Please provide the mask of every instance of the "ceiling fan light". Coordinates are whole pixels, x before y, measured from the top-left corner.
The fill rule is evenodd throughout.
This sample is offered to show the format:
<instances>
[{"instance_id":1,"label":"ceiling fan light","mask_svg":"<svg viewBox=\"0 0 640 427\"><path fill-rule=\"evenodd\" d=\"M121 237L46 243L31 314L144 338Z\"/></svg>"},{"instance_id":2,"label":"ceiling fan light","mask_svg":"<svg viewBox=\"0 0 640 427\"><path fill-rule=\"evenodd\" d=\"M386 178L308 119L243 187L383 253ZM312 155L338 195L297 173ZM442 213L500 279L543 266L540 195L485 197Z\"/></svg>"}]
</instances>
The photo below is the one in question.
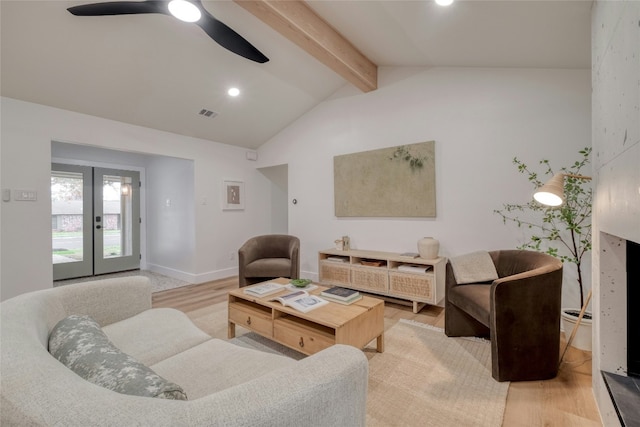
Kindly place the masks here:
<instances>
[{"instance_id":1,"label":"ceiling fan light","mask_svg":"<svg viewBox=\"0 0 640 427\"><path fill-rule=\"evenodd\" d=\"M188 1L184 0L172 0L168 5L168 9L173 16L185 22L194 22L198 21L201 17L201 12L199 8L194 4Z\"/></svg>"}]
</instances>

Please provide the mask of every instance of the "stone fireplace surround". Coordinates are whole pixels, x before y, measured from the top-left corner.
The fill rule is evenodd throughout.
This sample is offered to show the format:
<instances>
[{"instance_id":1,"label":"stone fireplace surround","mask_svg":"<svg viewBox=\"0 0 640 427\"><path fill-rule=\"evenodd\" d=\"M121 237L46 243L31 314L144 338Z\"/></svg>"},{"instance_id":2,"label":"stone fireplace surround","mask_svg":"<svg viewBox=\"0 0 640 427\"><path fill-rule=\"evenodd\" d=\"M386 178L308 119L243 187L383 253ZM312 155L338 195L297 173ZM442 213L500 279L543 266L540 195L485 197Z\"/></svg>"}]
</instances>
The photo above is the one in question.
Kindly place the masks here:
<instances>
[{"instance_id":1,"label":"stone fireplace surround","mask_svg":"<svg viewBox=\"0 0 640 427\"><path fill-rule=\"evenodd\" d=\"M626 241L640 242L640 77L640 1L619 1L595 0L592 9L592 154L594 199L593 218L592 284L593 294L592 311L594 315L593 330L593 392L604 426L621 425L640 425L637 419L627 423L619 417L619 408L610 395L608 385L617 382L634 381L628 376L627 353L627 306ZM628 396L635 401L634 414L638 417L640 397L636 394ZM605 384L604 375L614 379ZM639 391L632 385L628 390Z\"/></svg>"}]
</instances>

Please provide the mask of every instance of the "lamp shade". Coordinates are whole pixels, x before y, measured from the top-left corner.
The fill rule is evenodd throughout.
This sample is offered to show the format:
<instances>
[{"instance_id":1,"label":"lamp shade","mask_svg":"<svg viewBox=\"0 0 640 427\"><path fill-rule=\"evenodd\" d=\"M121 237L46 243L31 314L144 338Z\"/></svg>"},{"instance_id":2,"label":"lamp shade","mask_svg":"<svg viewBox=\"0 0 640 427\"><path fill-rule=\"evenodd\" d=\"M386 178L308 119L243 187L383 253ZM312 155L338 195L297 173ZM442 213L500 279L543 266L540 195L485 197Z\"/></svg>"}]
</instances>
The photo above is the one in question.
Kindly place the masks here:
<instances>
[{"instance_id":1,"label":"lamp shade","mask_svg":"<svg viewBox=\"0 0 640 427\"><path fill-rule=\"evenodd\" d=\"M564 174L558 173L534 193L534 199L540 203L549 206L559 206L563 204L565 200L564 195Z\"/></svg>"}]
</instances>

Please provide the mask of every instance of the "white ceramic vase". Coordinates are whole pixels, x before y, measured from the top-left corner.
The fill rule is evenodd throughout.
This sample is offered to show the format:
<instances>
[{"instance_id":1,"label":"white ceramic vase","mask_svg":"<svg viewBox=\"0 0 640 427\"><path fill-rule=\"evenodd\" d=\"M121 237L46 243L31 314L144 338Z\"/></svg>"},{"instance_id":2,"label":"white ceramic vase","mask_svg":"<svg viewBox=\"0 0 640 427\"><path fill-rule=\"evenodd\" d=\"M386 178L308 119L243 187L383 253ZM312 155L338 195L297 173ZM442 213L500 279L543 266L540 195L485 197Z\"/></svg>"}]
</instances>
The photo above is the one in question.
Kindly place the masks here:
<instances>
[{"instance_id":1,"label":"white ceramic vase","mask_svg":"<svg viewBox=\"0 0 640 427\"><path fill-rule=\"evenodd\" d=\"M592 320L583 317L571 345L576 348L587 351L592 351ZM568 340L577 322L577 317L566 313L566 311L577 313L579 313L581 309L567 309L563 308L561 311L561 316L563 328L565 335L565 339Z\"/></svg>"},{"instance_id":2,"label":"white ceramic vase","mask_svg":"<svg viewBox=\"0 0 640 427\"><path fill-rule=\"evenodd\" d=\"M419 254L421 258L428 259L434 259L438 257L439 247L439 241L431 237L424 237L419 239L417 245Z\"/></svg>"}]
</instances>

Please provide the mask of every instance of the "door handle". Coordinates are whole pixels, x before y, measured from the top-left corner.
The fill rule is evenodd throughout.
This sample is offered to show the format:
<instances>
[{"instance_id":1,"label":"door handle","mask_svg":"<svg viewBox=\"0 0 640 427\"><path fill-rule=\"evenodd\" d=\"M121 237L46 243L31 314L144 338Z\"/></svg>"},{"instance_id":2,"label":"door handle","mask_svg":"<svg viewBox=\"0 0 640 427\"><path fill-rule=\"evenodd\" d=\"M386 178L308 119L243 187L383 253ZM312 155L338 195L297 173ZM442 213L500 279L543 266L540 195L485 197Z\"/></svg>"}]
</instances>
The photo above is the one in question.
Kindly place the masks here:
<instances>
[{"instance_id":1,"label":"door handle","mask_svg":"<svg viewBox=\"0 0 640 427\"><path fill-rule=\"evenodd\" d=\"M96 229L100 229L103 227L100 225L96 225Z\"/></svg>"}]
</instances>

